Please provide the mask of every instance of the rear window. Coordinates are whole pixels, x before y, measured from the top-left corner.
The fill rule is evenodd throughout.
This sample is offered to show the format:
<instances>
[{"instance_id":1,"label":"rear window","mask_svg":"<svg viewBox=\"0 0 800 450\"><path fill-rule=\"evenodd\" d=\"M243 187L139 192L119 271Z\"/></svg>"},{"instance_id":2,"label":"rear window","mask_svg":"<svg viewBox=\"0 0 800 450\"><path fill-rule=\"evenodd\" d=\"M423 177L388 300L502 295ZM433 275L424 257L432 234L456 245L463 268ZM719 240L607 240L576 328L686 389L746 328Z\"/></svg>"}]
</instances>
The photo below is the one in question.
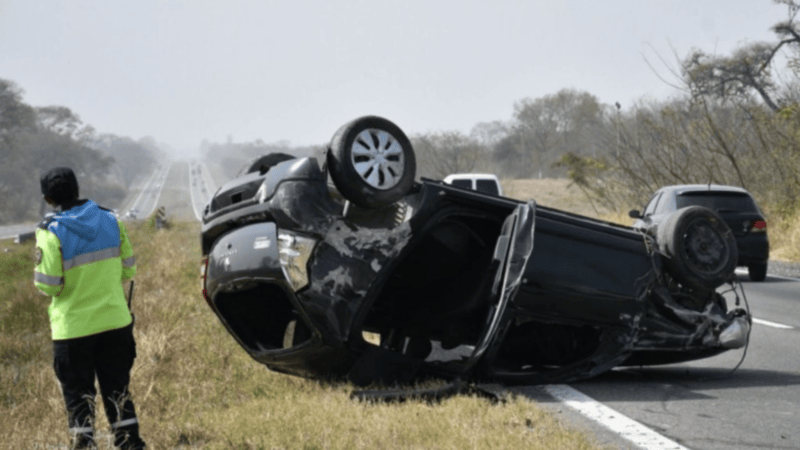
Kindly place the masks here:
<instances>
[{"instance_id":1,"label":"rear window","mask_svg":"<svg viewBox=\"0 0 800 450\"><path fill-rule=\"evenodd\" d=\"M453 179L451 183L453 186L466 189L472 189L472 180L466 179Z\"/></svg>"},{"instance_id":2,"label":"rear window","mask_svg":"<svg viewBox=\"0 0 800 450\"><path fill-rule=\"evenodd\" d=\"M748 195L743 193L729 192L715 192L703 191L701 192L688 192L677 196L676 199L678 208L690 206L702 206L716 211L727 212L759 212L752 198Z\"/></svg>"},{"instance_id":3,"label":"rear window","mask_svg":"<svg viewBox=\"0 0 800 450\"><path fill-rule=\"evenodd\" d=\"M494 180L480 179L476 179L476 190L479 192L488 194L493 195L499 195L499 192L497 184Z\"/></svg>"}]
</instances>

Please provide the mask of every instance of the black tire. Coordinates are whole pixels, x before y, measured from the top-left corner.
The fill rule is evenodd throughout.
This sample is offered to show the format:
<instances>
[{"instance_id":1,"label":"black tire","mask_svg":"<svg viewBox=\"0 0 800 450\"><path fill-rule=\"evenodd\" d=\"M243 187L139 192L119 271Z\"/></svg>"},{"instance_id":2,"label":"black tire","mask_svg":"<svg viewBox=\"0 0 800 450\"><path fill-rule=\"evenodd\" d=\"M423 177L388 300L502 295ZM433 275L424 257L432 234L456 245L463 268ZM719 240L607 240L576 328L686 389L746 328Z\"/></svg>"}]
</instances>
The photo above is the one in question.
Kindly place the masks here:
<instances>
[{"instance_id":1,"label":"black tire","mask_svg":"<svg viewBox=\"0 0 800 450\"><path fill-rule=\"evenodd\" d=\"M297 158L294 156L282 153L269 153L269 154L256 158L246 164L240 171L238 175L239 176L258 171L263 175L265 173L272 167L282 162Z\"/></svg>"},{"instance_id":2,"label":"black tire","mask_svg":"<svg viewBox=\"0 0 800 450\"><path fill-rule=\"evenodd\" d=\"M735 239L731 230L718 214L711 210L700 206L692 206L675 211L658 227L657 238L660 251L665 255L664 263L669 273L683 286L696 290L705 290L714 289L730 279L735 269L738 255Z\"/></svg>"},{"instance_id":3,"label":"black tire","mask_svg":"<svg viewBox=\"0 0 800 450\"><path fill-rule=\"evenodd\" d=\"M748 274L751 281L760 282L766 280L767 270L767 263L760 263L758 264L754 264L748 265Z\"/></svg>"},{"instance_id":4,"label":"black tire","mask_svg":"<svg viewBox=\"0 0 800 450\"><path fill-rule=\"evenodd\" d=\"M342 126L334 135L327 153L327 163L329 172L336 187L346 199L359 206L366 208L381 208L396 202L409 192L414 183L416 166L415 156L411 143L403 131L389 120L375 116L366 116L354 120Z\"/></svg>"}]
</instances>

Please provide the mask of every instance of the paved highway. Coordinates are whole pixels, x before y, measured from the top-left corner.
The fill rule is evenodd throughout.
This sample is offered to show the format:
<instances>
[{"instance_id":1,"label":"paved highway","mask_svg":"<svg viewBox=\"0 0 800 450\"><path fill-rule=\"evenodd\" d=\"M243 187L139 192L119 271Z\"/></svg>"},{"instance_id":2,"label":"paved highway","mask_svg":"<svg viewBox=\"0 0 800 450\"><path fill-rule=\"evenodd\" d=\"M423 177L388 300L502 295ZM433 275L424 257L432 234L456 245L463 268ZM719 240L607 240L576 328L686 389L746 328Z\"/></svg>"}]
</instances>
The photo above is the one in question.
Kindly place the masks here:
<instances>
[{"instance_id":1,"label":"paved highway","mask_svg":"<svg viewBox=\"0 0 800 450\"><path fill-rule=\"evenodd\" d=\"M133 211L136 218L143 219L150 215L154 210L160 198L164 183L171 167L171 163L166 164L162 164L145 182L138 195L123 208L118 211L122 219L127 220L133 218L127 214ZM5 226L0 226L0 240L15 238L21 234L32 232L35 228L38 222L28 222L28 223Z\"/></svg>"},{"instance_id":2,"label":"paved highway","mask_svg":"<svg viewBox=\"0 0 800 450\"><path fill-rule=\"evenodd\" d=\"M146 218L152 214L158 205L167 176L172 166L172 162L165 164L161 164L158 168L145 183L139 194L131 204L119 211L120 215L123 219L142 219Z\"/></svg>"},{"instance_id":3,"label":"paved highway","mask_svg":"<svg viewBox=\"0 0 800 450\"><path fill-rule=\"evenodd\" d=\"M28 223L8 226L4 226L0 227L0 240L9 239L13 239L21 234L30 232L34 230L37 224L36 222L32 222Z\"/></svg>"},{"instance_id":4,"label":"paved highway","mask_svg":"<svg viewBox=\"0 0 800 450\"><path fill-rule=\"evenodd\" d=\"M663 366L618 369L590 380L572 384L571 388L650 428L675 443L694 450L769 449L800 449L800 280L772 277L761 283L750 282L744 271L740 276L755 321L744 361L734 373L730 372L740 361L744 350L735 350L706 360ZM520 389L546 406L598 435L602 441L626 448L630 443L620 439L601 425L577 414L537 388ZM632 448L676 448L656 445Z\"/></svg>"},{"instance_id":5,"label":"paved highway","mask_svg":"<svg viewBox=\"0 0 800 450\"><path fill-rule=\"evenodd\" d=\"M216 188L209 171L205 164L201 162L194 162L189 165L189 175L190 185L188 186L191 200L191 204L194 212L195 217L199 222L202 218L202 212L207 204Z\"/></svg>"}]
</instances>

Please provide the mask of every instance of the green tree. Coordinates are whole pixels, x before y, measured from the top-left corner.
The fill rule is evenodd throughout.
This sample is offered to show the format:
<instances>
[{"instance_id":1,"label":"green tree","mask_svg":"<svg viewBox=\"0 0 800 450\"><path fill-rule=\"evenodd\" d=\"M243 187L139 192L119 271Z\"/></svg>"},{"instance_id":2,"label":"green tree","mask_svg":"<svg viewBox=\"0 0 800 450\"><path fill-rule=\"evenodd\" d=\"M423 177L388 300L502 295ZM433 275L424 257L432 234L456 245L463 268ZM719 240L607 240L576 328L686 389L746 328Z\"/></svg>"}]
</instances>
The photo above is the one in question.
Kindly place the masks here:
<instances>
[{"instance_id":1,"label":"green tree","mask_svg":"<svg viewBox=\"0 0 800 450\"><path fill-rule=\"evenodd\" d=\"M577 155L591 155L596 156L607 149L607 139L613 129L609 114L610 108L600 103L596 97L586 92L569 89L563 89L554 94L535 99L526 98L515 103L513 121L508 127L508 134L498 141L494 155L504 171L519 177L530 177L540 173L546 176L557 176L563 174L563 169L555 165L562 155L569 153Z\"/></svg>"}]
</instances>

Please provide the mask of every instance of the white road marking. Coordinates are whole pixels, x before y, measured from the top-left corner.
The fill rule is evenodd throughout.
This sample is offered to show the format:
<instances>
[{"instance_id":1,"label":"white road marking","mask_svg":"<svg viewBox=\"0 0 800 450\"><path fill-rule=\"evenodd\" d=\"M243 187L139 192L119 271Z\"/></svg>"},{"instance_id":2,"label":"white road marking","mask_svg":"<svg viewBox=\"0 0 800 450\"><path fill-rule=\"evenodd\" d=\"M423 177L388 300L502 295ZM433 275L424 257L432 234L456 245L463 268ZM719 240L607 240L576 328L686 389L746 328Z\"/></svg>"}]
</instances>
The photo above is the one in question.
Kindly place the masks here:
<instances>
[{"instance_id":1,"label":"white road marking","mask_svg":"<svg viewBox=\"0 0 800 450\"><path fill-rule=\"evenodd\" d=\"M207 189L207 194L209 195L217 190L217 185L210 172L205 162L201 162L202 170L201 170L206 189Z\"/></svg>"},{"instance_id":2,"label":"white road marking","mask_svg":"<svg viewBox=\"0 0 800 450\"><path fill-rule=\"evenodd\" d=\"M157 177L159 171L154 171L150 177L141 188L139 194L135 200L134 200L132 205L129 205L126 211L128 211L138 204L144 194L145 190L151 185L153 179Z\"/></svg>"},{"instance_id":3,"label":"white road marking","mask_svg":"<svg viewBox=\"0 0 800 450\"><path fill-rule=\"evenodd\" d=\"M155 201L152 210L145 216L150 216L158 207L158 203L160 199L161 194L165 185L166 178L169 173L171 169L172 163L169 163L166 169L163 173L161 177L161 181L159 182L159 186L157 194L155 196Z\"/></svg>"},{"instance_id":4,"label":"white road marking","mask_svg":"<svg viewBox=\"0 0 800 450\"><path fill-rule=\"evenodd\" d=\"M791 277L780 276L771 274L767 273L768 278L782 279L785 280L796 281L800 280L800 279ZM748 269L738 268L734 270L737 275L748 275Z\"/></svg>"},{"instance_id":5,"label":"white road marking","mask_svg":"<svg viewBox=\"0 0 800 450\"><path fill-rule=\"evenodd\" d=\"M760 319L754 318L753 317L753 322L756 323L781 329L794 329L795 327L778 323L768 321Z\"/></svg>"},{"instance_id":6,"label":"white road marking","mask_svg":"<svg viewBox=\"0 0 800 450\"><path fill-rule=\"evenodd\" d=\"M647 427L600 403L567 385L546 385L539 387L545 392L590 419L594 420L632 443L637 447L644 450L689 450L689 449L659 434Z\"/></svg>"},{"instance_id":7,"label":"white road marking","mask_svg":"<svg viewBox=\"0 0 800 450\"><path fill-rule=\"evenodd\" d=\"M150 188L154 180L159 182L159 186L157 194L155 194L155 201L151 210L144 214L140 210L137 215L143 218L151 215L155 210L160 199L160 196L164 187L166 177L170 171L172 163L169 163L164 171L164 169L158 170L151 176L143 187L132 206L133 207L137 206L147 190Z\"/></svg>"},{"instance_id":8,"label":"white road marking","mask_svg":"<svg viewBox=\"0 0 800 450\"><path fill-rule=\"evenodd\" d=\"M202 217L200 213L197 209L196 204L194 193L194 186L192 183L192 176L193 178L192 169L192 165L190 162L189 167L189 183L190 199L194 213L198 221L202 221Z\"/></svg>"}]
</instances>

